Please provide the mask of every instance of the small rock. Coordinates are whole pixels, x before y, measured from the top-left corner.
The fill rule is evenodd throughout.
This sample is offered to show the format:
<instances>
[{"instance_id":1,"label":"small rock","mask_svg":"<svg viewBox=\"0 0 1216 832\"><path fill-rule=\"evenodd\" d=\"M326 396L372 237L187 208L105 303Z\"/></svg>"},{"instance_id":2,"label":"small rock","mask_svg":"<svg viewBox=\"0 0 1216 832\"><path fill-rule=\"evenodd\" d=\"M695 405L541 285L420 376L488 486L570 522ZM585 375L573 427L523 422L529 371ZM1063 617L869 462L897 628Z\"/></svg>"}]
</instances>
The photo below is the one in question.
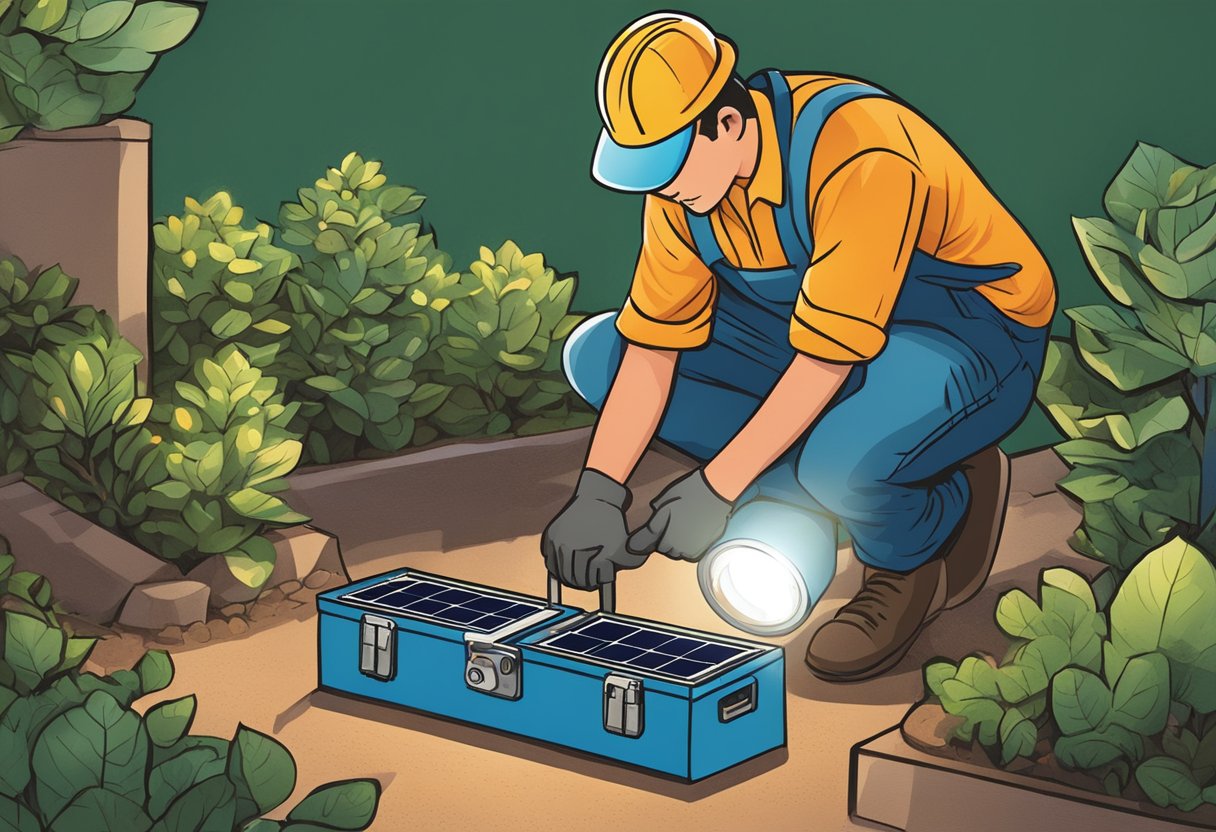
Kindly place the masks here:
<instances>
[{"instance_id":1,"label":"small rock","mask_svg":"<svg viewBox=\"0 0 1216 832\"><path fill-rule=\"evenodd\" d=\"M276 603L285 599L286 595L279 587L274 587L262 593L259 597L259 602L272 603Z\"/></svg>"},{"instance_id":2,"label":"small rock","mask_svg":"<svg viewBox=\"0 0 1216 832\"><path fill-rule=\"evenodd\" d=\"M195 643L203 644L211 640L211 634L207 625L201 622L196 622L187 629L185 635L186 640Z\"/></svg>"},{"instance_id":3,"label":"small rock","mask_svg":"<svg viewBox=\"0 0 1216 832\"><path fill-rule=\"evenodd\" d=\"M219 640L229 636L229 626L227 621L221 618L214 618L206 624L213 640Z\"/></svg>"},{"instance_id":4,"label":"small rock","mask_svg":"<svg viewBox=\"0 0 1216 832\"><path fill-rule=\"evenodd\" d=\"M185 580L175 580L144 584L134 587L124 603L118 620L123 626L151 630L160 630L168 625L185 626L205 618L210 591L207 586L197 581Z\"/></svg>"},{"instance_id":5,"label":"small rock","mask_svg":"<svg viewBox=\"0 0 1216 832\"><path fill-rule=\"evenodd\" d=\"M289 580L280 585L279 588L285 595L290 596L300 590L304 584L297 580Z\"/></svg>"},{"instance_id":6,"label":"small rock","mask_svg":"<svg viewBox=\"0 0 1216 832\"><path fill-rule=\"evenodd\" d=\"M228 618L245 613L246 605L241 603L233 603L222 607L219 613Z\"/></svg>"},{"instance_id":7,"label":"small rock","mask_svg":"<svg viewBox=\"0 0 1216 832\"><path fill-rule=\"evenodd\" d=\"M329 581L332 574L326 570L317 570L308 576L304 581L304 585L311 589L318 589L325 586Z\"/></svg>"},{"instance_id":8,"label":"small rock","mask_svg":"<svg viewBox=\"0 0 1216 832\"><path fill-rule=\"evenodd\" d=\"M332 572L345 571L337 538L308 526L296 526L267 532L266 537L274 546L276 551L275 567L267 583L277 585L290 580L303 581L306 576L319 568Z\"/></svg>"},{"instance_id":9,"label":"small rock","mask_svg":"<svg viewBox=\"0 0 1216 832\"><path fill-rule=\"evenodd\" d=\"M249 610L248 617L251 621L258 622L273 617L276 611L275 606L271 604L260 601Z\"/></svg>"},{"instance_id":10,"label":"small rock","mask_svg":"<svg viewBox=\"0 0 1216 832\"><path fill-rule=\"evenodd\" d=\"M180 626L172 625L162 630L156 637L156 640L168 644L182 644L184 632Z\"/></svg>"},{"instance_id":11,"label":"small rock","mask_svg":"<svg viewBox=\"0 0 1216 832\"><path fill-rule=\"evenodd\" d=\"M311 602L315 596L313 592L307 589L302 588L294 593L292 593L288 596L289 600L297 602L305 605Z\"/></svg>"},{"instance_id":12,"label":"small rock","mask_svg":"<svg viewBox=\"0 0 1216 832\"><path fill-rule=\"evenodd\" d=\"M228 623L229 630L232 635L240 635L249 631L249 625L243 618L233 618Z\"/></svg>"},{"instance_id":13,"label":"small rock","mask_svg":"<svg viewBox=\"0 0 1216 832\"><path fill-rule=\"evenodd\" d=\"M913 747L928 753L940 753L947 748L954 730L965 721L961 718L947 714L939 704L929 703L922 703L908 714L901 725L901 732L906 742Z\"/></svg>"}]
</instances>

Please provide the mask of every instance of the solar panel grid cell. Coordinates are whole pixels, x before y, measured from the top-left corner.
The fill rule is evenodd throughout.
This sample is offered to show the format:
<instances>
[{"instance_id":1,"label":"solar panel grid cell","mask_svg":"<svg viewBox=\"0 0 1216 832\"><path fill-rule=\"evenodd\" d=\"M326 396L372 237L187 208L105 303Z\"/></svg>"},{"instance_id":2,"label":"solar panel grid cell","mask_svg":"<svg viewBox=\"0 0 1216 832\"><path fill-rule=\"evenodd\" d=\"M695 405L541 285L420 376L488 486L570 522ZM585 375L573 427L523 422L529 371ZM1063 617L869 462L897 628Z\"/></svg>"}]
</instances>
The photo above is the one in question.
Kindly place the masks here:
<instances>
[{"instance_id":1,"label":"solar panel grid cell","mask_svg":"<svg viewBox=\"0 0 1216 832\"><path fill-rule=\"evenodd\" d=\"M406 615L431 619L442 623L485 632L490 632L519 620L543 608L540 603L531 604L420 579L395 579L367 587L341 597L346 599L362 602Z\"/></svg>"},{"instance_id":2,"label":"solar panel grid cell","mask_svg":"<svg viewBox=\"0 0 1216 832\"><path fill-rule=\"evenodd\" d=\"M537 645L576 655L603 660L683 679L690 679L737 658L751 649L669 633L638 625L606 620L593 620L571 630L540 641Z\"/></svg>"}]
</instances>

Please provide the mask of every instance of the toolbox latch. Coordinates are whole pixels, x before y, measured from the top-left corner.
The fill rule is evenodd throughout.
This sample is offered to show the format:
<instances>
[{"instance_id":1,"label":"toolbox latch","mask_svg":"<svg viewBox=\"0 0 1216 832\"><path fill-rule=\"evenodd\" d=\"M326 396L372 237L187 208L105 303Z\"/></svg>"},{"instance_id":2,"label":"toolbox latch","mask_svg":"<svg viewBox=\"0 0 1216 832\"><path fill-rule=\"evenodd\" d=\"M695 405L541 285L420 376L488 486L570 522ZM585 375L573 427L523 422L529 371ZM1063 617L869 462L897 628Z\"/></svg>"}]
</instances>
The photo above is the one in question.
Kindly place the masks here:
<instances>
[{"instance_id":1,"label":"toolbox latch","mask_svg":"<svg viewBox=\"0 0 1216 832\"><path fill-rule=\"evenodd\" d=\"M511 700L519 699L522 694L522 663L519 649L513 646L480 641L467 641L466 646L465 682L468 687L487 694Z\"/></svg>"},{"instance_id":2,"label":"toolbox latch","mask_svg":"<svg viewBox=\"0 0 1216 832\"><path fill-rule=\"evenodd\" d=\"M392 620L371 614L364 614L361 619L360 652L360 671L364 674L383 681L391 680L395 674L396 636L396 626Z\"/></svg>"},{"instance_id":3,"label":"toolbox latch","mask_svg":"<svg viewBox=\"0 0 1216 832\"><path fill-rule=\"evenodd\" d=\"M603 722L605 731L634 739L642 734L644 727L644 692L642 680L616 674L610 674L604 679L603 694Z\"/></svg>"}]
</instances>

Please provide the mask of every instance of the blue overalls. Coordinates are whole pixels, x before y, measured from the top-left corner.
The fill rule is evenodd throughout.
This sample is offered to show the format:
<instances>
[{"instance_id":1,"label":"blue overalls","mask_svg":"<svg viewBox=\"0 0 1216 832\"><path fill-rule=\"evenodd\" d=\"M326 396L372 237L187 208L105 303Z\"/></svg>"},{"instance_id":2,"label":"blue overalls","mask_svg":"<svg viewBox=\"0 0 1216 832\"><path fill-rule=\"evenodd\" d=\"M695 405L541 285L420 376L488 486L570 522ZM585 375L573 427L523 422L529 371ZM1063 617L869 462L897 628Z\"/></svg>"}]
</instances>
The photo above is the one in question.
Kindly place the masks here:
<instances>
[{"instance_id":1,"label":"blue overalls","mask_svg":"<svg viewBox=\"0 0 1216 832\"><path fill-rule=\"evenodd\" d=\"M861 561L873 566L904 573L934 556L960 522L970 497L960 462L999 441L1017 426L1031 406L1049 331L1020 324L1003 314L973 287L1017 273L1020 265L967 266L945 262L918 250L913 256L892 313L886 345L876 357L853 367L841 389L817 422L739 498L736 517L750 504L771 503L797 507L802 556L824 564L824 587L834 569L837 538L833 518L843 524ZM854 83L839 84L813 96L793 123L789 88L781 74L771 70L748 81L771 97L785 176L783 201L774 211L781 245L791 266L747 271L728 264L705 216L687 215L695 247L717 277L718 293L709 344L680 354L670 402L658 431L658 437L703 462L712 458L751 417L795 355L788 336L794 302L812 258L807 192L812 150L825 119L840 105L856 98L886 95L875 87ZM572 387L597 410L602 406L623 354L624 342L614 326L616 311L589 318L572 333L565 347L564 367Z\"/></svg>"}]
</instances>

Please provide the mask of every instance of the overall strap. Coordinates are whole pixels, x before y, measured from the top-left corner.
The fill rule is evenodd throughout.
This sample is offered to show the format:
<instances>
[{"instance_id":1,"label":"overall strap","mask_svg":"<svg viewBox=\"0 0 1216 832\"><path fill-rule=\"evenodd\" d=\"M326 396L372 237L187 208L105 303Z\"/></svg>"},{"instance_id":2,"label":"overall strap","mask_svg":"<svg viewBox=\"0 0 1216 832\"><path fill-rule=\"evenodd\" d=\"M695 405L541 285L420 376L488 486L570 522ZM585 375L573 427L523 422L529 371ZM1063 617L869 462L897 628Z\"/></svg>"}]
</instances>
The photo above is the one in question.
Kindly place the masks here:
<instances>
[{"instance_id":1,"label":"overall strap","mask_svg":"<svg viewBox=\"0 0 1216 832\"><path fill-rule=\"evenodd\" d=\"M810 227L808 189L811 161L815 144L828 117L845 103L862 98L875 97L889 97L888 93L871 85L855 82L845 82L828 88L812 96L799 113L793 127L786 173L786 197L792 216L793 228L809 258L813 251L814 243Z\"/></svg>"}]
</instances>

